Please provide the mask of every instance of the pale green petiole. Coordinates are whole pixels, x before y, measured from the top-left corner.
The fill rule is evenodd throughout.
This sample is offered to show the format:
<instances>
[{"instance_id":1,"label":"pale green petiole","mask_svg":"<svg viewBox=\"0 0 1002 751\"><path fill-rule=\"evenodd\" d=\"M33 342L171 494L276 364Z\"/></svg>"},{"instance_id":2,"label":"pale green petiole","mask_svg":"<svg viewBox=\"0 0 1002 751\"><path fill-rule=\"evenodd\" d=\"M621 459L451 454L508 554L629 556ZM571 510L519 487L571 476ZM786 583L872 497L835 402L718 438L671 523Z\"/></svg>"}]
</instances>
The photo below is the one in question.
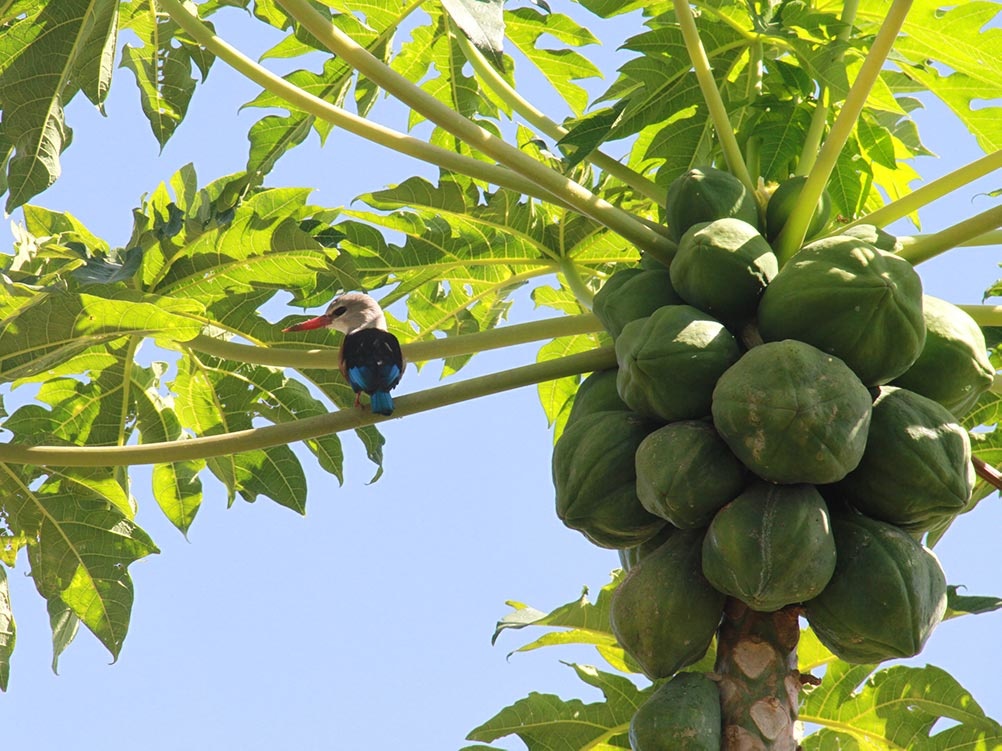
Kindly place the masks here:
<instances>
[{"instance_id":1,"label":"pale green petiole","mask_svg":"<svg viewBox=\"0 0 1002 751\"><path fill-rule=\"evenodd\" d=\"M0 462L45 466L82 467L123 466L141 464L158 464L228 455L302 441L415 414L477 398L564 377L612 368L616 365L615 353L610 346L432 388L394 398L396 408L392 419L383 417L362 409L348 408L324 415L219 435L166 442L121 446L31 446L9 443L0 445Z\"/></svg>"},{"instance_id":2,"label":"pale green petiole","mask_svg":"<svg viewBox=\"0 0 1002 751\"><path fill-rule=\"evenodd\" d=\"M912 4L912 0L894 0L853 83L810 172L791 215L776 241L775 249L781 265L791 258L802 245L813 213L813 208L818 203L839 156L855 127L869 93L877 79Z\"/></svg>"}]
</instances>

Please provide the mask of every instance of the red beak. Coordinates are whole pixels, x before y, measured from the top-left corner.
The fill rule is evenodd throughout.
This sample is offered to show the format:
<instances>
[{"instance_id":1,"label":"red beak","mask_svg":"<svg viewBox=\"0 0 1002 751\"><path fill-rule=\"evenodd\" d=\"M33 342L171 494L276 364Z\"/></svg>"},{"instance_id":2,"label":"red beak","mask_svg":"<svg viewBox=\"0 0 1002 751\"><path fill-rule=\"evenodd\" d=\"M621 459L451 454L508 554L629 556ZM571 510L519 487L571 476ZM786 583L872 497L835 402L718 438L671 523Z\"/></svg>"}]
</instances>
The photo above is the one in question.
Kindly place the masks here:
<instances>
[{"instance_id":1,"label":"red beak","mask_svg":"<svg viewBox=\"0 0 1002 751\"><path fill-rule=\"evenodd\" d=\"M285 328L281 331L286 332L291 332L309 330L325 327L331 322L331 317L326 315L322 315Z\"/></svg>"}]
</instances>

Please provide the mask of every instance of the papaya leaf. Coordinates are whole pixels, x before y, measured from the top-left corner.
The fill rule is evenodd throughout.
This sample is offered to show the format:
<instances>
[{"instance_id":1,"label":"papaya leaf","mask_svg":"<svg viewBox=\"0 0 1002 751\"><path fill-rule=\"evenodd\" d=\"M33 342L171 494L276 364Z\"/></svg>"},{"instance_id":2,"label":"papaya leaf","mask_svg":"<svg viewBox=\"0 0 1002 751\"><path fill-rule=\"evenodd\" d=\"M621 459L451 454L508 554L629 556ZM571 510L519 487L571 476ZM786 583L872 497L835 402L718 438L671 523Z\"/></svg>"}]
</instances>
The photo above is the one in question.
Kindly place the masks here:
<instances>
[{"instance_id":1,"label":"papaya leaf","mask_svg":"<svg viewBox=\"0 0 1002 751\"><path fill-rule=\"evenodd\" d=\"M777 106L756 122L754 129L755 136L761 143L759 153L761 176L768 181L782 182L789 177L800 155L801 147L809 126L813 109L802 104L792 106Z\"/></svg>"},{"instance_id":2,"label":"papaya leaf","mask_svg":"<svg viewBox=\"0 0 1002 751\"><path fill-rule=\"evenodd\" d=\"M542 13L536 9L521 7L505 13L505 32L508 39L538 70L567 104L575 115L579 115L588 103L588 93L573 81L601 76L601 71L583 55L571 49L551 49L539 47L538 42L543 35L549 35L566 44L580 47L598 43L598 39L588 30L566 15L557 13Z\"/></svg>"},{"instance_id":3,"label":"papaya leaf","mask_svg":"<svg viewBox=\"0 0 1002 751\"><path fill-rule=\"evenodd\" d=\"M132 30L142 42L142 46L125 45L121 66L132 71L139 89L142 109L161 148L165 146L185 116L197 83L192 74L193 67L198 67L203 82L214 59L212 55L186 39L178 26L169 15L158 13L155 4L149 0L131 0L123 10L122 27Z\"/></svg>"},{"instance_id":4,"label":"papaya leaf","mask_svg":"<svg viewBox=\"0 0 1002 751\"><path fill-rule=\"evenodd\" d=\"M586 704L577 699L565 701L554 695L533 692L527 697L504 709L492 718L469 733L467 740L490 742L505 736L516 735L525 743L529 751L556 751L560 749L629 748L627 734L630 720L638 707L645 701L650 692L640 690L629 680L620 676L599 671L589 666L569 664L582 681L602 691L606 701Z\"/></svg>"},{"instance_id":5,"label":"papaya leaf","mask_svg":"<svg viewBox=\"0 0 1002 751\"><path fill-rule=\"evenodd\" d=\"M51 185L60 175L60 154L69 142L72 132L65 122L64 107L81 87L96 105L102 104L110 83L110 58L113 54L118 0L48 0L39 3L0 35L0 99L3 109L4 143L14 150L7 163L8 213Z\"/></svg>"},{"instance_id":6,"label":"papaya leaf","mask_svg":"<svg viewBox=\"0 0 1002 751\"><path fill-rule=\"evenodd\" d=\"M263 92L245 106L260 107L277 107L290 111L288 116L267 115L252 126L248 135L251 144L246 171L262 177L271 171L281 156L304 141L313 128L323 141L334 126L306 113L292 108L288 102L267 91ZM356 76L355 71L339 58L332 57L325 60L322 72L317 74L307 70L298 70L284 76L289 82L326 101L342 106L353 80L358 88L367 85L364 78ZM401 14L384 19L385 24L376 30L370 26L379 16L367 16L368 25L361 23L352 15L343 13L336 17L336 25L350 35L354 41L384 61L389 53L387 38L389 34L403 18ZM374 95L361 95L359 102L359 113L364 115L374 100Z\"/></svg>"},{"instance_id":7,"label":"papaya leaf","mask_svg":"<svg viewBox=\"0 0 1002 751\"><path fill-rule=\"evenodd\" d=\"M116 0L99 0L91 3L90 13L85 22L92 28L85 35L85 41L76 66L76 73L80 76L79 86L87 98L103 112L103 104L110 89L113 72L116 49L120 2Z\"/></svg>"},{"instance_id":8,"label":"papaya leaf","mask_svg":"<svg viewBox=\"0 0 1002 751\"><path fill-rule=\"evenodd\" d=\"M198 436L213 435L252 428L254 416L276 413L277 406L266 404L269 399L280 403L282 399L275 394L286 384L286 378L280 369L229 361L207 355L191 353L179 363L177 377L170 386L177 395L176 408L183 423ZM210 459L207 465L228 490L231 502L237 492L245 501L252 502L260 495L272 498L276 502L299 513L304 513L307 494L305 475L299 461L288 446L283 445Z\"/></svg>"},{"instance_id":9,"label":"papaya leaf","mask_svg":"<svg viewBox=\"0 0 1002 751\"><path fill-rule=\"evenodd\" d=\"M565 163L569 168L577 165L602 144L619 122L625 103L617 103L617 105L595 110L575 120L570 121L568 132L557 141L557 145L565 155Z\"/></svg>"},{"instance_id":10,"label":"papaya leaf","mask_svg":"<svg viewBox=\"0 0 1002 751\"><path fill-rule=\"evenodd\" d=\"M503 50L504 31L505 27L503 3L499 0L442 0L442 4L449 16L479 50L500 67Z\"/></svg>"},{"instance_id":11,"label":"papaya leaf","mask_svg":"<svg viewBox=\"0 0 1002 751\"><path fill-rule=\"evenodd\" d=\"M947 592L947 611L945 617L947 619L969 614L982 614L996 611L1002 609L1002 598L987 596L971 596L959 595L959 586L949 585Z\"/></svg>"},{"instance_id":12,"label":"papaya leaf","mask_svg":"<svg viewBox=\"0 0 1002 751\"><path fill-rule=\"evenodd\" d=\"M58 674L58 661L60 656L75 638L79 629L80 620L70 607L58 598L52 598L47 601L47 609L52 637L53 653L51 665L53 673Z\"/></svg>"},{"instance_id":13,"label":"papaya leaf","mask_svg":"<svg viewBox=\"0 0 1002 751\"><path fill-rule=\"evenodd\" d=\"M16 627L12 610L6 570L0 566L0 691L5 692L8 688L10 673L10 658L14 650L16 639Z\"/></svg>"},{"instance_id":14,"label":"papaya leaf","mask_svg":"<svg viewBox=\"0 0 1002 751\"><path fill-rule=\"evenodd\" d=\"M933 0L922 0L913 5L905 21L902 34L895 44L895 51L913 64L902 67L903 72L942 100L977 139L980 146L988 153L1002 147L1002 129L997 106L983 104L1002 97L1002 63L997 54L1002 38L1002 32L993 21L999 13L998 4L989 2L971 2L947 9ZM883 12L880 2L862 2L858 15L874 24L880 23ZM950 71L946 75L938 71L944 67ZM929 66L927 61L935 61L936 66Z\"/></svg>"},{"instance_id":15,"label":"papaya leaf","mask_svg":"<svg viewBox=\"0 0 1002 751\"><path fill-rule=\"evenodd\" d=\"M87 287L88 292L54 291L39 296L34 304L0 320L0 379L9 380L40 373L96 345L102 345L129 335L151 336L170 341L188 341L200 333L202 325L189 316L201 311L201 305L192 299L159 297L134 290L93 285Z\"/></svg>"},{"instance_id":16,"label":"papaya leaf","mask_svg":"<svg viewBox=\"0 0 1002 751\"><path fill-rule=\"evenodd\" d=\"M54 645L57 653L72 637L73 624L63 606L91 630L116 659L128 628L134 591L127 566L158 550L147 534L103 497L101 492L78 482L71 482L72 471L53 475L36 488L30 481L32 468L14 468L6 464L2 469L5 476L2 492L9 527L24 531L36 541L27 548L31 574L39 592L50 604L50 618L54 625Z\"/></svg>"},{"instance_id":17,"label":"papaya leaf","mask_svg":"<svg viewBox=\"0 0 1002 751\"><path fill-rule=\"evenodd\" d=\"M510 654L529 651L544 647L576 644L594 646L602 657L613 667L624 672L641 673L640 669L618 644L611 630L609 616L612 593L621 581L623 572L618 570L613 573L613 580L601 589L595 603L589 602L586 587L579 599L561 606L547 614L516 601L508 601L515 610L499 621L492 639L492 644L496 642L502 632L508 629L521 629L531 625L566 630L550 632L514 650Z\"/></svg>"},{"instance_id":18,"label":"papaya leaf","mask_svg":"<svg viewBox=\"0 0 1002 751\"><path fill-rule=\"evenodd\" d=\"M541 404L549 424L554 426L554 442L562 432L564 423L581 377L570 377L542 383L537 387ZM537 362L539 362L593 349L599 345L600 337L596 334L589 334L556 339L542 346L537 356Z\"/></svg>"},{"instance_id":19,"label":"papaya leaf","mask_svg":"<svg viewBox=\"0 0 1002 751\"><path fill-rule=\"evenodd\" d=\"M200 506L202 498L202 483L198 476L206 464L204 460L190 460L165 464L154 465L152 475L153 497L169 521L185 535ZM181 440L185 435L180 421L172 405L173 399L161 393L160 377L167 364L160 363L146 369L134 364L132 377L135 387L132 391L136 402L136 425L140 433L142 442L150 443Z\"/></svg>"},{"instance_id":20,"label":"papaya leaf","mask_svg":"<svg viewBox=\"0 0 1002 751\"><path fill-rule=\"evenodd\" d=\"M800 721L821 725L822 729L804 740L804 751L841 747L838 740L845 737L854 739L861 748L885 747L898 748L948 748L940 734L930 736L930 731L941 717L960 723L961 734L1002 741L1002 727L987 717L971 695L946 672L934 666L917 667L895 666L872 673L874 666L849 664L835 660L828 667L821 686L806 689L800 712ZM947 737L958 737L956 731Z\"/></svg>"}]
</instances>

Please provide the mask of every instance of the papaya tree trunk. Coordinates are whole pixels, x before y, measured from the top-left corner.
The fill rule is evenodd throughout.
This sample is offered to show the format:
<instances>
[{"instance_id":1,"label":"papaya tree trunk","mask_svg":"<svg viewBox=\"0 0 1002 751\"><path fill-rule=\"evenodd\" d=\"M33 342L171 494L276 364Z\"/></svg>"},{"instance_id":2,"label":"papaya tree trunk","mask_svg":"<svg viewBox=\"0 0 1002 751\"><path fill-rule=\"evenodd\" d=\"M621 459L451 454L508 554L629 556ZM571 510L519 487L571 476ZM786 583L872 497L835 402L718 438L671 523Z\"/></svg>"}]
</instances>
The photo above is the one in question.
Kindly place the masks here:
<instances>
[{"instance_id":1,"label":"papaya tree trunk","mask_svg":"<svg viewBox=\"0 0 1002 751\"><path fill-rule=\"evenodd\" d=\"M795 751L799 748L796 723L801 685L796 649L799 637L799 606L790 606L772 613L756 612L737 599L728 598L722 624L719 630L715 670L718 675L721 698L723 733L722 751Z\"/></svg>"}]
</instances>

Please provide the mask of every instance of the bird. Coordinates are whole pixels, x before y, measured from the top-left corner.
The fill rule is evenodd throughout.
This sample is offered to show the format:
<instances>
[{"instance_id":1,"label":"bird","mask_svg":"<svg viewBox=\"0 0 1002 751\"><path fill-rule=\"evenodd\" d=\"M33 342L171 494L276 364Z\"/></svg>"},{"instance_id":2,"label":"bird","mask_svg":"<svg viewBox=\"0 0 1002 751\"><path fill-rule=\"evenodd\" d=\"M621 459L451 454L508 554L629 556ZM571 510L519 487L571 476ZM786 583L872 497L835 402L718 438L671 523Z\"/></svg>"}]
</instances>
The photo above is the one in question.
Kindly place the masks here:
<instances>
[{"instance_id":1,"label":"bird","mask_svg":"<svg viewBox=\"0 0 1002 751\"><path fill-rule=\"evenodd\" d=\"M359 408L362 391L370 396L370 407L373 413L388 416L394 412L394 402L389 392L399 384L405 366L398 339L388 331L385 316L378 303L369 295L358 292L348 292L337 297L329 304L324 314L285 328L283 333L324 328L334 329L345 334L340 350L340 370L355 393L355 406Z\"/></svg>"}]
</instances>

